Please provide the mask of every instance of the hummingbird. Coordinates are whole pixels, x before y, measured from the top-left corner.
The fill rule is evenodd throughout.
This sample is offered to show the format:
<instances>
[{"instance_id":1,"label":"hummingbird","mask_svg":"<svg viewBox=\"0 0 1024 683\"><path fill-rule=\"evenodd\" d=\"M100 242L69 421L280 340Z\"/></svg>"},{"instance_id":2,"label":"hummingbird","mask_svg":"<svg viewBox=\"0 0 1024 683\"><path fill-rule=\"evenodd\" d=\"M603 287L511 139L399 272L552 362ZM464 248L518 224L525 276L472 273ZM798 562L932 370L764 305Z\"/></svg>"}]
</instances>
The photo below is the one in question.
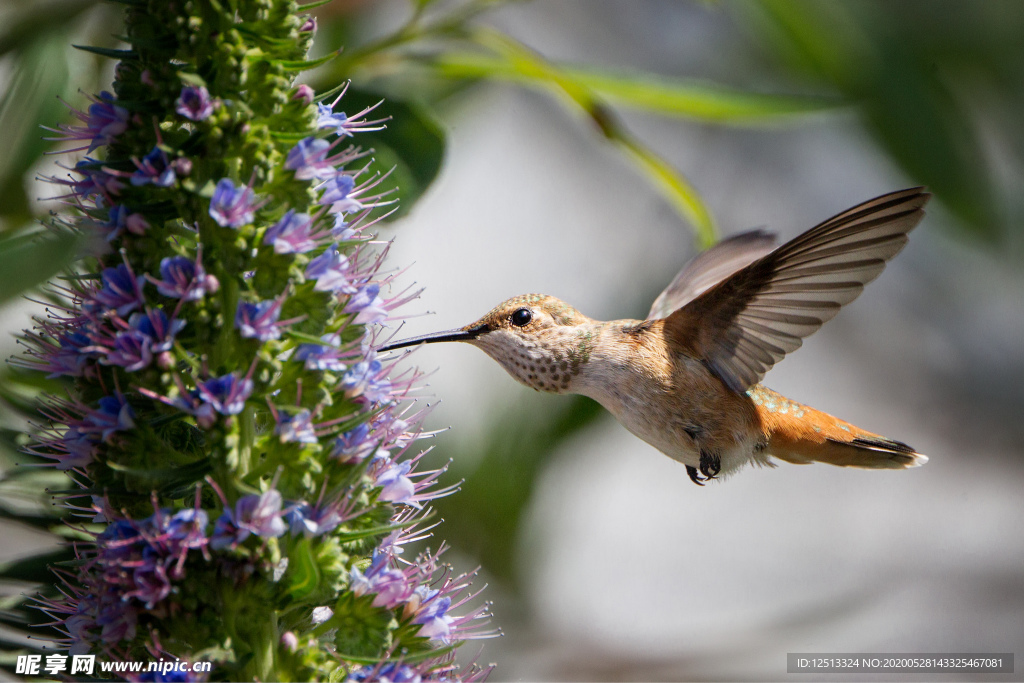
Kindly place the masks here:
<instances>
[{"instance_id":1,"label":"hummingbird","mask_svg":"<svg viewBox=\"0 0 1024 683\"><path fill-rule=\"evenodd\" d=\"M795 464L818 462L839 466L881 469L903 469L922 465L929 459L904 442L889 439L787 398L760 384L765 373L861 293L908 241L908 234L921 220L930 195L921 187L886 194L842 212L776 248L775 236L760 229L731 236L693 258L655 300L645 320L595 321L553 296L529 293L506 300L475 322L463 327L385 344L381 352L430 343L463 342L479 347L522 384L543 392L581 394L597 401L633 434L685 466L689 478L697 484L733 473L747 464L774 466L773 458Z\"/></svg>"}]
</instances>

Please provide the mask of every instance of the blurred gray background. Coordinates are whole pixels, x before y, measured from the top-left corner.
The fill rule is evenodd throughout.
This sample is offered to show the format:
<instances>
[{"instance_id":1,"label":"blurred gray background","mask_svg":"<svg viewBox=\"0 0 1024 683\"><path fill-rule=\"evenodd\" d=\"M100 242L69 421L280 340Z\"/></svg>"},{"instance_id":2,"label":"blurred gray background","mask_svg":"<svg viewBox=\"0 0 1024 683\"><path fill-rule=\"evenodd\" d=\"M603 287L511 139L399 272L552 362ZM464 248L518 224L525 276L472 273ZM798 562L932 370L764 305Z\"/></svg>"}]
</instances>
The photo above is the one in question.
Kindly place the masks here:
<instances>
[{"instance_id":1,"label":"blurred gray background","mask_svg":"<svg viewBox=\"0 0 1024 683\"><path fill-rule=\"evenodd\" d=\"M914 446L932 460L914 471L859 471L819 465L746 470L726 481L695 488L681 467L578 400L535 393L517 384L481 352L464 345L437 345L417 350L411 359L431 373L429 393L439 400L426 425L453 428L435 437L435 462L455 458L450 479L467 478L462 491L437 504L446 521L435 534L455 545L449 557L460 569L483 565L481 579L504 637L486 642L479 661L499 663L491 680L809 680L786 672L786 652L1013 652L1024 655L1024 458L1024 300L1021 127L1022 5L1013 3L853 3L809 33L823 43L817 54L794 32L780 39L775 3L559 0L502 6L482 19L556 62L711 80L751 91L843 95L853 105L759 124L721 125L618 109L625 126L694 182L725 235L763 226L788 239L841 210L888 191L926 183L942 191L908 245L866 293L767 375L765 384L790 397ZM428 101L448 139L440 176L410 211L381 231L395 240L389 262L426 289L400 337L463 326L511 295L539 291L564 299L592 318L643 318L653 298L695 252L692 230L655 188L578 113L549 94L501 82L479 82ZM407 3L390 1L324 11L320 25L363 40L392 30L408 13ZM920 88L907 62L919 67L922 80L938 77L949 96L947 117L930 98L888 111L889 100ZM877 52L876 68L904 80L849 77L863 67L839 48L850 41L903 49ZM370 72L369 85L414 99L415 84ZM833 3L786 3L813 25ZM25 327L25 305L0 309L5 329ZM904 143L916 117L944 135ZM928 679L1022 680L1014 676L927 675ZM459 657L471 660L479 645L468 642ZM830 676L839 681L893 676Z\"/></svg>"}]
</instances>

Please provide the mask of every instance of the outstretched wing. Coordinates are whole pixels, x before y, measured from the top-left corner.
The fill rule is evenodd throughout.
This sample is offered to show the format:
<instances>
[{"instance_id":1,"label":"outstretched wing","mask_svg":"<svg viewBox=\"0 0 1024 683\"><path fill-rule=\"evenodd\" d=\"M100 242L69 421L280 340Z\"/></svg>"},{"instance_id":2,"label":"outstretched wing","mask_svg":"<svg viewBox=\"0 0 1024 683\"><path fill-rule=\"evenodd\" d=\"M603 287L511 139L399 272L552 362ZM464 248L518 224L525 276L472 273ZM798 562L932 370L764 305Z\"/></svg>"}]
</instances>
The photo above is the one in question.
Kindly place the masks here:
<instances>
[{"instance_id":1,"label":"outstretched wing","mask_svg":"<svg viewBox=\"0 0 1024 683\"><path fill-rule=\"evenodd\" d=\"M655 300L647 317L650 320L666 317L740 269L771 252L776 247L776 238L773 234L758 230L735 235L725 239L699 254L685 265L669 285Z\"/></svg>"},{"instance_id":2,"label":"outstretched wing","mask_svg":"<svg viewBox=\"0 0 1024 683\"><path fill-rule=\"evenodd\" d=\"M838 312L841 307L855 299L866 284L879 275L888 260L895 256L908 241L907 233L919 223L924 214L922 208L930 196L922 187L886 194L837 215L734 273L667 317L665 332L688 353L701 360L732 389L741 393L761 380L764 373Z\"/></svg>"}]
</instances>

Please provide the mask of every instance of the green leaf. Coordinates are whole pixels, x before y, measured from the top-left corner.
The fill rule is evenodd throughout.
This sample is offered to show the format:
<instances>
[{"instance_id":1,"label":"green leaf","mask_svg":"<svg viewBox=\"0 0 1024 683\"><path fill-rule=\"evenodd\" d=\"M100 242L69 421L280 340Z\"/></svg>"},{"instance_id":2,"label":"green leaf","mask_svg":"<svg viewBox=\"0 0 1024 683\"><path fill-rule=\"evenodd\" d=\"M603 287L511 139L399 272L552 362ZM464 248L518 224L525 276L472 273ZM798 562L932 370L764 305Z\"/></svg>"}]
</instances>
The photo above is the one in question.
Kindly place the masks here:
<instances>
[{"instance_id":1,"label":"green leaf","mask_svg":"<svg viewBox=\"0 0 1024 683\"><path fill-rule=\"evenodd\" d=\"M672 206L692 224L699 247L706 248L717 241L716 228L711 214L697 191L687 178L628 132L614 114L587 85L575 79L566 71L551 64L525 46L511 38L494 30L480 28L474 31L471 36L481 46L493 51L506 61L509 67L526 78L546 83L585 113L597 127L607 140L616 144L628 152L640 170L650 177Z\"/></svg>"},{"instance_id":2,"label":"green leaf","mask_svg":"<svg viewBox=\"0 0 1024 683\"><path fill-rule=\"evenodd\" d=\"M15 18L5 17L4 29L0 36L0 55L35 43L48 34L58 31L76 20L82 12L90 9L97 4L96 0L64 0L57 2L43 2L23 3L23 7L32 7Z\"/></svg>"},{"instance_id":3,"label":"green leaf","mask_svg":"<svg viewBox=\"0 0 1024 683\"><path fill-rule=\"evenodd\" d=\"M1024 16L1016 4L1008 4L991 13L975 13L973 7L953 2L929 3L928 21L921 21L921 5L914 3L888 3L883 11L871 3L820 3L785 0L763 0L742 5L741 16L750 22L778 62L798 76L837 91L856 105L865 129L914 182L924 185L957 216L970 234L995 243L1008 224L999 214L1010 215L1018 204L1016 196L1004 195L1002 208L997 206L998 183L994 183L992 169L1008 164L1002 174L1019 174L1024 168L1016 154L1004 151L985 159L992 146L984 141L1004 138L996 131L1000 115L992 103L1006 97L1016 117L1020 95L1019 28ZM1017 124L1005 125L1005 141L1008 150L1016 140L1018 150L1024 146ZM977 94L990 91L995 97L978 98Z\"/></svg>"},{"instance_id":4,"label":"green leaf","mask_svg":"<svg viewBox=\"0 0 1024 683\"><path fill-rule=\"evenodd\" d=\"M720 124L754 124L836 108L845 104L840 98L750 93L702 81L667 78L645 73L619 73L588 68L556 67L568 78L590 89L611 102L655 113ZM545 79L516 68L505 60L469 52L444 53L431 63L436 74L450 78L479 78L500 79L540 87L546 87Z\"/></svg>"},{"instance_id":5,"label":"green leaf","mask_svg":"<svg viewBox=\"0 0 1024 683\"><path fill-rule=\"evenodd\" d=\"M392 615L389 611L373 606L374 595L355 596L352 592L346 590L335 604L333 616L313 630L318 635L334 629L334 642L338 651L358 657L378 657L390 647Z\"/></svg>"},{"instance_id":6,"label":"green leaf","mask_svg":"<svg viewBox=\"0 0 1024 683\"><path fill-rule=\"evenodd\" d=\"M321 573L308 538L302 538L293 548L289 555L290 561L286 575L290 582L288 589L289 594L296 599L302 599L309 595L319 586L321 579Z\"/></svg>"},{"instance_id":7,"label":"green leaf","mask_svg":"<svg viewBox=\"0 0 1024 683\"><path fill-rule=\"evenodd\" d=\"M274 64L282 67L284 71L298 72L310 70L327 63L337 58L340 54L340 50L312 60L275 60Z\"/></svg>"},{"instance_id":8,"label":"green leaf","mask_svg":"<svg viewBox=\"0 0 1024 683\"><path fill-rule=\"evenodd\" d=\"M138 59L138 53L132 50L117 49L83 45L71 45L77 49L121 61Z\"/></svg>"},{"instance_id":9,"label":"green leaf","mask_svg":"<svg viewBox=\"0 0 1024 683\"><path fill-rule=\"evenodd\" d=\"M49 582L52 578L49 567L59 563L71 561L75 559L74 549L69 546L65 546L42 554L34 555L0 565L0 579L26 581L37 583L42 582Z\"/></svg>"},{"instance_id":10,"label":"green leaf","mask_svg":"<svg viewBox=\"0 0 1024 683\"><path fill-rule=\"evenodd\" d=\"M4 131L5 149L0 158L0 212L9 230L32 220L31 198L27 193L24 178L38 162L39 156L54 143L43 139L39 127L40 122L51 124L66 117L67 111L57 98L65 92L68 83L67 52L63 36L59 33L42 37L11 57L12 72L7 89L0 100L0 130Z\"/></svg>"},{"instance_id":11,"label":"green leaf","mask_svg":"<svg viewBox=\"0 0 1024 683\"><path fill-rule=\"evenodd\" d=\"M0 237L0 272L3 276L0 280L0 304L48 280L73 262L78 252L79 237L70 233L54 233L44 234L36 232L31 234L12 237Z\"/></svg>"}]
</instances>

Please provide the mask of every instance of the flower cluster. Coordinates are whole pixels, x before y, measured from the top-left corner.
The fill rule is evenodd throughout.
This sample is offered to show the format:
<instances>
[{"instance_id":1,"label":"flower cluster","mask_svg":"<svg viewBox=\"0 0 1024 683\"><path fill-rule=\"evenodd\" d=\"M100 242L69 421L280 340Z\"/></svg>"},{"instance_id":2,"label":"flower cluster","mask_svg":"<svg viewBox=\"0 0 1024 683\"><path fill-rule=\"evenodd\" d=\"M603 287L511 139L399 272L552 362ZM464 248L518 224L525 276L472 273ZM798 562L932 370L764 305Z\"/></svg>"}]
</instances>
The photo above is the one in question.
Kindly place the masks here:
<instances>
[{"instance_id":1,"label":"flower cluster","mask_svg":"<svg viewBox=\"0 0 1024 683\"><path fill-rule=\"evenodd\" d=\"M382 176L354 163L366 157L350 140L384 122L368 118L372 107L350 116L293 80L316 25L283 0L233 6L195 3L127 3L125 36L134 48L123 52L112 91L102 93L53 136L90 155L67 168L70 177L49 179L66 188L67 213L55 227L82 233L90 255L51 292L55 303L23 339L26 350L15 364L68 382L68 396L47 398L27 452L67 472L82 492L64 494L68 511L85 519L76 566L59 569L60 596L38 599L74 653L101 653L108 659L144 659L153 655L213 661L212 677L233 680L479 680L488 668L455 665L454 646L465 639L489 636L485 606L470 608L469 576L454 576L429 552L410 564L398 559L402 544L426 537L413 532L431 499L455 489L436 486L445 469L417 470L426 451L417 449L427 408L417 401L419 375L376 357L375 341L418 291L396 288L397 273L381 269L387 252L371 235L389 198Z\"/></svg>"}]
</instances>

